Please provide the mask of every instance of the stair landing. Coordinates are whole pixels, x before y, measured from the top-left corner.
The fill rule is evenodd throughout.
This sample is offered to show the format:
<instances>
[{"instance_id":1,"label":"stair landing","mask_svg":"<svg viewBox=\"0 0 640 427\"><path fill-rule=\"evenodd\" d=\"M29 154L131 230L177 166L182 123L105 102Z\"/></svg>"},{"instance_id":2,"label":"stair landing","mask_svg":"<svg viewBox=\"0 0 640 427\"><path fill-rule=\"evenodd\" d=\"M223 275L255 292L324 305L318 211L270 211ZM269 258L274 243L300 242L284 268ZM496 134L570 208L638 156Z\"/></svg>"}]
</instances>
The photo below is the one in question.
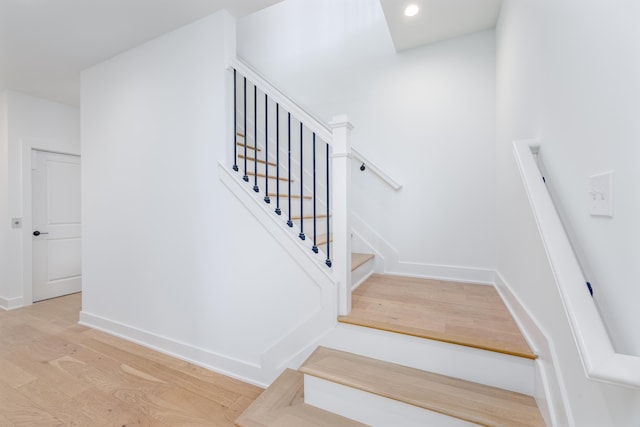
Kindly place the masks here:
<instances>
[{"instance_id":1,"label":"stair landing","mask_svg":"<svg viewBox=\"0 0 640 427\"><path fill-rule=\"evenodd\" d=\"M509 312L496 291L492 286L395 276L374 274L353 292L351 314L339 318L340 322L451 343L532 359L537 357L526 342Z\"/></svg>"}]
</instances>

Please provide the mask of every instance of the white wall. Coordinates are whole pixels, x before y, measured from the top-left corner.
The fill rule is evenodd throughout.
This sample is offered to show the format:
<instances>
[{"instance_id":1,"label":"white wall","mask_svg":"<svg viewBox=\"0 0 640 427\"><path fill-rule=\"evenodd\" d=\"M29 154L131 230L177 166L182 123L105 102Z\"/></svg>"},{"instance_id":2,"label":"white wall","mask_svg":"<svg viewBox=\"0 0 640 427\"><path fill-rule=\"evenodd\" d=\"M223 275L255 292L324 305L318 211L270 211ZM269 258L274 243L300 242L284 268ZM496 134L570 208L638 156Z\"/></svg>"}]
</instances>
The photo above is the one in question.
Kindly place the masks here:
<instances>
[{"instance_id":1,"label":"white wall","mask_svg":"<svg viewBox=\"0 0 640 427\"><path fill-rule=\"evenodd\" d=\"M640 339L636 329L640 319L637 307L640 291L638 280L640 268L635 258L640 252L640 225L638 221L640 194L637 190L640 174L637 166L640 131L637 118L640 113L640 54L636 47L640 32L636 23L640 6L626 1L602 2L543 1L529 2L505 0L497 32L497 113L498 251L498 271L543 329L555 350L552 355L542 355L544 364L554 357L562 377L569 414L575 426L636 426L640 424L640 392L587 381L571 335L518 173L512 151L512 140L539 137L549 186L574 238L574 243L587 275L595 287L596 300L618 349L639 355ZM616 171L614 218L591 218L587 211L587 176L607 170Z\"/></svg>"},{"instance_id":2,"label":"white wall","mask_svg":"<svg viewBox=\"0 0 640 427\"><path fill-rule=\"evenodd\" d=\"M227 140L225 46L225 34L235 34L235 21L224 11L177 30L82 72L83 226L83 267L84 281L82 321L225 373L263 384L273 381L274 372L265 373L262 359L272 346L322 308L319 288L218 178L218 161L224 159Z\"/></svg>"},{"instance_id":3,"label":"white wall","mask_svg":"<svg viewBox=\"0 0 640 427\"><path fill-rule=\"evenodd\" d=\"M353 145L404 186L397 193L369 172L359 172L359 164L353 163L353 210L361 220L353 228L368 239L383 242L378 248L386 258L386 271L431 276L441 276L486 281L495 265L494 246L494 225L495 47L494 33L489 31L397 54L393 47L379 1L373 0L343 1L339 0L287 0L238 21L238 54L298 103L326 122L334 115L346 113L354 124Z\"/></svg>"},{"instance_id":4,"label":"white wall","mask_svg":"<svg viewBox=\"0 0 640 427\"><path fill-rule=\"evenodd\" d=\"M5 237L7 252L4 258L7 266L3 268L4 278L0 285L0 296L10 301L12 306L32 303L29 301L22 301L23 293L23 243L24 233L31 233L27 228L30 224L31 212L25 212L23 208L24 197L31 197L23 194L23 174L32 172L23 170L23 146L27 144L39 149L67 153L80 154L80 120L78 108L50 101L13 91L6 91L6 143L7 157L0 160L0 174L6 174L7 183L6 194L8 218L0 223ZM9 218L22 218L25 228L12 230Z\"/></svg>"},{"instance_id":5,"label":"white wall","mask_svg":"<svg viewBox=\"0 0 640 427\"><path fill-rule=\"evenodd\" d=\"M0 92L0 290L4 290L6 285L6 268L8 244L8 233L9 229L6 225L10 220L8 214L8 160L7 137L6 110L6 91ZM0 307L5 308L9 305L5 298L0 293Z\"/></svg>"}]
</instances>

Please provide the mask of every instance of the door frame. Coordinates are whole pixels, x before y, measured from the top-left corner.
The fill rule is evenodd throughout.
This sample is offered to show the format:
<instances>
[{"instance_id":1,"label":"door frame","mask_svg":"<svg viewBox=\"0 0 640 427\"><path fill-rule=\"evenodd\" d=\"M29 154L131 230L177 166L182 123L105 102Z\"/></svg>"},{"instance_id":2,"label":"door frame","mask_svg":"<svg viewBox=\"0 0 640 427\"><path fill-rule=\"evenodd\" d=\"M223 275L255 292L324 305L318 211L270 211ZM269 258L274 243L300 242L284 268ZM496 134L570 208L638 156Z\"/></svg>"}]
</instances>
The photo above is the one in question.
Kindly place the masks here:
<instances>
[{"instance_id":1,"label":"door frame","mask_svg":"<svg viewBox=\"0 0 640 427\"><path fill-rule=\"evenodd\" d=\"M70 155L81 157L80 152L71 152L57 151L46 148L48 144L41 140L25 140L20 140L22 159L22 216L23 242L22 259L23 263L22 282L22 306L29 306L33 304L32 279L33 266L32 257L32 229L33 225L32 216L32 163L33 159L32 154L34 150L57 154Z\"/></svg>"}]
</instances>

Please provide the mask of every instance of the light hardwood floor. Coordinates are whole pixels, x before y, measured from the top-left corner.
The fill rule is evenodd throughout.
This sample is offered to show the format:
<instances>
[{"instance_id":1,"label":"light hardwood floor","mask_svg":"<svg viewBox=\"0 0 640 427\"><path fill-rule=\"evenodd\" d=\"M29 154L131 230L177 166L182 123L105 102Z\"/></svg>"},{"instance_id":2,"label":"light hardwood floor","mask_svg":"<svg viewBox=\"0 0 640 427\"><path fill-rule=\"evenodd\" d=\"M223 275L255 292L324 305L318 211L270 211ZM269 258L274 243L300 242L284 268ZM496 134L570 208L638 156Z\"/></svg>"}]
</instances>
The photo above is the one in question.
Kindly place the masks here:
<instances>
[{"instance_id":1,"label":"light hardwood floor","mask_svg":"<svg viewBox=\"0 0 640 427\"><path fill-rule=\"evenodd\" d=\"M457 344L533 359L537 357L528 345L500 297L492 286L461 283L387 275L373 275L354 291L352 298L352 310L350 314L339 318L341 322L390 331Z\"/></svg>"},{"instance_id":2,"label":"light hardwood floor","mask_svg":"<svg viewBox=\"0 0 640 427\"><path fill-rule=\"evenodd\" d=\"M233 426L235 420L261 393L262 389L215 373L112 336L78 325L77 321L81 303L80 293L35 304L30 307L8 312L0 311L0 427L25 426L76 426L89 427L112 426Z\"/></svg>"}]
</instances>

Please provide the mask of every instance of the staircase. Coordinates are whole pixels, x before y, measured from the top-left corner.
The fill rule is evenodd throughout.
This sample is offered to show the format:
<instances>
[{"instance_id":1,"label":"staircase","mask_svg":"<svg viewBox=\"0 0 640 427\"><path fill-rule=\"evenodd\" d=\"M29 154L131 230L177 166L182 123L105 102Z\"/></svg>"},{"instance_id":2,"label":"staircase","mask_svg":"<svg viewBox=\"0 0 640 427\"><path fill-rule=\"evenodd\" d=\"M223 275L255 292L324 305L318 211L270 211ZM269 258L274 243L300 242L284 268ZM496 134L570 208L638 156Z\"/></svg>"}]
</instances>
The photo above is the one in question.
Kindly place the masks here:
<instances>
[{"instance_id":1,"label":"staircase","mask_svg":"<svg viewBox=\"0 0 640 427\"><path fill-rule=\"evenodd\" d=\"M473 425L496 426L545 426L544 421L533 397L534 355L519 332L517 327L493 287L382 275L373 275L354 292L352 314L339 318L339 323L297 371L287 370L236 422L236 426L340 426L363 425L386 426L462 426Z\"/></svg>"},{"instance_id":2,"label":"staircase","mask_svg":"<svg viewBox=\"0 0 640 427\"><path fill-rule=\"evenodd\" d=\"M236 421L236 426L427 426L545 426L534 399L535 357L494 288L489 286L373 274L373 254L351 253L349 212L350 148L349 140L350 124L342 117L335 119L331 130L311 117L255 74L250 81L233 70L233 169L236 179L285 231L284 236L296 243L325 275L332 278L331 286L337 285L338 324L320 339L317 347L304 362L300 362L313 346L298 350L297 370L286 369Z\"/></svg>"}]
</instances>

